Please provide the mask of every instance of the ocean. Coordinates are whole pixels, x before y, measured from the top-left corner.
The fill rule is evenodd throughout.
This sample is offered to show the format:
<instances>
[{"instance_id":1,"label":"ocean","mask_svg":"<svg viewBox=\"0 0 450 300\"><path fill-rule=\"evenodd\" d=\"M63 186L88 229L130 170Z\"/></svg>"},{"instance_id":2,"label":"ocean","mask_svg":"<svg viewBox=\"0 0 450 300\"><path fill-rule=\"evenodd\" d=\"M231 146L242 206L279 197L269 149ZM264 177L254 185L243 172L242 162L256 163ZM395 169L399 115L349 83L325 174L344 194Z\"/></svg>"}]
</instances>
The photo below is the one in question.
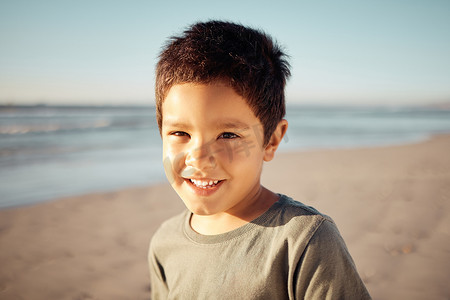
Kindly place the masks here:
<instances>
[{"instance_id":1,"label":"ocean","mask_svg":"<svg viewBox=\"0 0 450 300\"><path fill-rule=\"evenodd\" d=\"M162 165L162 156L160 135L156 124L154 107L121 107L39 106L0 106L0 208L26 205L72 195L115 190L129 187L160 183L166 181ZM450 110L427 107L349 107L289 106L287 116L289 127L287 134L280 146L280 151L304 151L316 149L383 146L416 142L426 139L436 134L450 133Z\"/></svg>"}]
</instances>

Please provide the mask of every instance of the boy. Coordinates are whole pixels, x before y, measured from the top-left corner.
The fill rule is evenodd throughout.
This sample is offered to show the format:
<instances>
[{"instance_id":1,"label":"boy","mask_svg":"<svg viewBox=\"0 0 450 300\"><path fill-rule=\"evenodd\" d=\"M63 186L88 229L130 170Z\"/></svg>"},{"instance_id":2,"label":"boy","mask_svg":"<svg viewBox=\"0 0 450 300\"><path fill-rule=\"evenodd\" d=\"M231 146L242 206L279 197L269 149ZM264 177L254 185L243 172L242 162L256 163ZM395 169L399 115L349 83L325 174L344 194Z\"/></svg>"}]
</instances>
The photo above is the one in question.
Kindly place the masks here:
<instances>
[{"instance_id":1,"label":"boy","mask_svg":"<svg viewBox=\"0 0 450 300\"><path fill-rule=\"evenodd\" d=\"M285 113L284 88L290 71L283 52L262 32L227 22L211 21L194 25L181 36L174 37L161 53L156 72L156 101L157 119L163 142L163 156L165 171L172 186L188 208L186 212L167 221L159 228L150 245L149 258L152 299L370 299L344 243L333 221L315 210L280 194L276 194L261 186L260 179L263 163L272 159L287 129L288 123L283 118Z\"/></svg>"}]
</instances>

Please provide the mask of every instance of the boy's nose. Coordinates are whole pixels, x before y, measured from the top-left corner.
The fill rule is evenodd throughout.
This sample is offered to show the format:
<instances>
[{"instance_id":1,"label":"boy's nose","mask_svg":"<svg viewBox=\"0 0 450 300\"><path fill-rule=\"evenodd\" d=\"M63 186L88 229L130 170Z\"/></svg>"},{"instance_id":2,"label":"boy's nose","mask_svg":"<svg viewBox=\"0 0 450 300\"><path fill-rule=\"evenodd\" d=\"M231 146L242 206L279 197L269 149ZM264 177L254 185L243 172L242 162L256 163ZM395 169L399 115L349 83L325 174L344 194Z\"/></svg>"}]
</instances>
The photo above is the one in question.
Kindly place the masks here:
<instances>
[{"instance_id":1,"label":"boy's nose","mask_svg":"<svg viewBox=\"0 0 450 300\"><path fill-rule=\"evenodd\" d=\"M191 166L199 170L204 170L211 169L215 168L216 164L215 158L211 149L208 144L204 144L198 147L194 147L187 152L185 162L186 165Z\"/></svg>"}]
</instances>

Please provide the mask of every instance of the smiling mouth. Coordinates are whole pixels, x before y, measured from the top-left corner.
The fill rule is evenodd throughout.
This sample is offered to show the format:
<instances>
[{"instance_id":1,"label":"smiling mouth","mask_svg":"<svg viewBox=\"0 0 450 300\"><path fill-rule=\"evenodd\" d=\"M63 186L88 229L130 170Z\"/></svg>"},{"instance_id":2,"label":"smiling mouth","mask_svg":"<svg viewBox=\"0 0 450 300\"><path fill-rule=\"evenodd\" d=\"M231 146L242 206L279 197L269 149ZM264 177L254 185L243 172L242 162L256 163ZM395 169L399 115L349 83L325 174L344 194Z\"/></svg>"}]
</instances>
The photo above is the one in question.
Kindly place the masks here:
<instances>
[{"instance_id":1,"label":"smiling mouth","mask_svg":"<svg viewBox=\"0 0 450 300\"><path fill-rule=\"evenodd\" d=\"M188 181L193 185L196 187L204 189L212 188L224 181L222 180L203 180L189 179L185 179Z\"/></svg>"}]
</instances>

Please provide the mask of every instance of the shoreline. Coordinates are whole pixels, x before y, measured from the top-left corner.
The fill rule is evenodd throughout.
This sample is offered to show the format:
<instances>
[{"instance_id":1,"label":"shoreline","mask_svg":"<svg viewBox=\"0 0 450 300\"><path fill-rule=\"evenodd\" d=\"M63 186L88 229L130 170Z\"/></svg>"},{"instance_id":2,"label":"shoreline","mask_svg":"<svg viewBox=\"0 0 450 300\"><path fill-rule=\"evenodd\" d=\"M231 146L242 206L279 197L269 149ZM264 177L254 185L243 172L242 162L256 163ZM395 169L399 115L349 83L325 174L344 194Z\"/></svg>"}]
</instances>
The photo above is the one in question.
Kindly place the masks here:
<instances>
[{"instance_id":1,"label":"shoreline","mask_svg":"<svg viewBox=\"0 0 450 300\"><path fill-rule=\"evenodd\" d=\"M412 145L423 143L440 137L450 136L450 133L444 133L440 134L436 134L413 140L400 142L393 144L391 143L379 145L370 145L348 146L323 147L299 149L281 149L277 152L276 157L280 155L293 155L313 152L334 151L359 150L370 149L376 149ZM3 207L0 206L0 212L7 210L32 206L43 204L56 201L63 201L67 199L83 197L87 197L98 194L104 194L117 193L121 191L125 191L137 189L148 188L167 184L167 180L165 176L159 180L155 180L151 183L142 185L140 184L132 185L116 189L105 189L69 194L58 197L47 199L12 205L8 205Z\"/></svg>"},{"instance_id":2,"label":"shoreline","mask_svg":"<svg viewBox=\"0 0 450 300\"><path fill-rule=\"evenodd\" d=\"M390 146L324 149L278 153L273 161L264 165L262 184L275 192L282 193L313 207L334 219L347 245L361 276L374 299L447 299L450 295L447 279L450 275L450 186L450 135L442 134L421 142ZM149 283L146 256L149 240L162 221L184 210L184 206L170 186L166 183L150 186L134 187L108 192L101 192L46 201L30 205L0 209L0 299L149 299Z\"/></svg>"}]
</instances>

